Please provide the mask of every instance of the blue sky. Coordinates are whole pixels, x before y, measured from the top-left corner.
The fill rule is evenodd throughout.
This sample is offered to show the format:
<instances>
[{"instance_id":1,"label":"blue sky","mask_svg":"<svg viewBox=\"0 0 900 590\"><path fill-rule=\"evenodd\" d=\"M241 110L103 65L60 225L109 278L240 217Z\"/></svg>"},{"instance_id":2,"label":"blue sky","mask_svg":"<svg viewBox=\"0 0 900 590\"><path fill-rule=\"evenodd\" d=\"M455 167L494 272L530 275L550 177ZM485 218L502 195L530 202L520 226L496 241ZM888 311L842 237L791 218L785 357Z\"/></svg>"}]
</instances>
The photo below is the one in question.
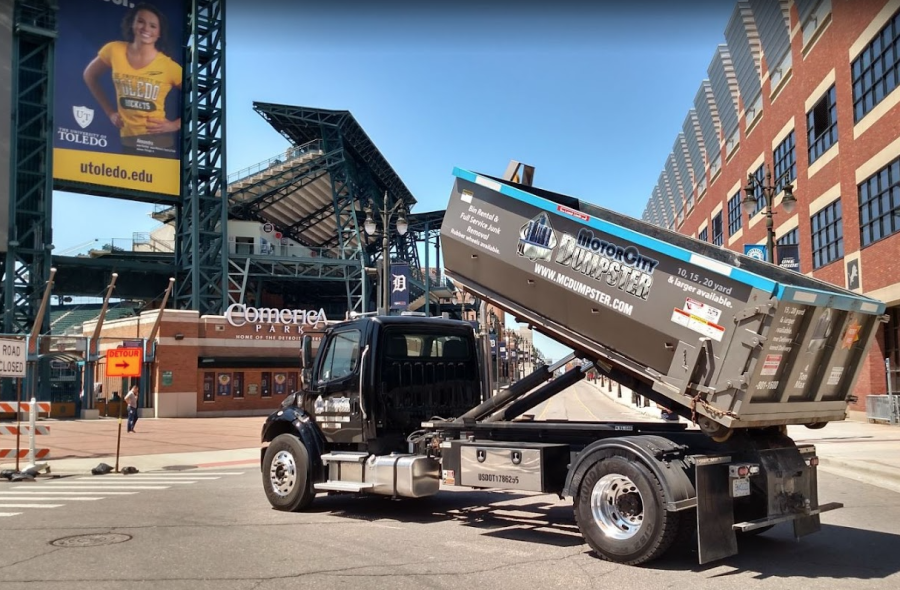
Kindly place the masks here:
<instances>
[{"instance_id":1,"label":"blue sky","mask_svg":"<svg viewBox=\"0 0 900 590\"><path fill-rule=\"evenodd\" d=\"M722 0L675 2L638 0L589 8L567 0L484 8L469 0L450 3L432 2L425 8L398 2L357 4L340 0L304 7L305 3L263 0L230 3L227 18L227 167L230 173L272 156L286 148L288 143L251 110L253 100L351 111L417 199L416 212L444 209L451 188L453 166L500 176L511 158L536 166L535 184L639 218L718 44L724 42L724 28L735 3ZM149 231L158 226L149 216L152 206L58 192L54 201L54 242L57 254L93 239L130 238L132 232ZM540 339L537 346L557 359L564 349Z\"/></svg>"}]
</instances>

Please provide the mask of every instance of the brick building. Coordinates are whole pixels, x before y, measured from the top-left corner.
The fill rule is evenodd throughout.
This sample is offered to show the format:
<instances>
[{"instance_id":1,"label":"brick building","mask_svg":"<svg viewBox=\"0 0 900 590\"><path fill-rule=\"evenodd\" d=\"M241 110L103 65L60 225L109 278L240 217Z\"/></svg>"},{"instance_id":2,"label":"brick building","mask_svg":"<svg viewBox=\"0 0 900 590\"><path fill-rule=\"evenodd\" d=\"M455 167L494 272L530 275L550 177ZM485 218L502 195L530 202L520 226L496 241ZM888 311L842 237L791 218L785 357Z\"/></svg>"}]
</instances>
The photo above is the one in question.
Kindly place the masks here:
<instances>
[{"instance_id":1,"label":"brick building","mask_svg":"<svg viewBox=\"0 0 900 590\"><path fill-rule=\"evenodd\" d=\"M299 389L301 334L311 334L314 353L328 318L321 318L319 310L279 310L277 318L267 310L251 308L231 310L224 316L200 316L199 312L167 309L163 314L156 339L156 357L144 369L142 388L150 398L141 401L142 415L154 417L181 417L267 414L278 407L288 393ZM99 344L101 360L107 350L120 347L130 339L149 339L159 311L145 311L138 316L103 322ZM117 391L121 397L138 380L107 377L103 359L94 369L95 381L103 385L103 401L95 407L101 414L115 415L119 407L108 403ZM93 333L96 322L84 323L83 334L87 338ZM106 406L116 408L110 414ZM148 341L148 352L154 344Z\"/></svg>"},{"instance_id":2,"label":"brick building","mask_svg":"<svg viewBox=\"0 0 900 590\"><path fill-rule=\"evenodd\" d=\"M767 243L767 209L764 197L747 204L753 212L744 211L748 174L773 189L774 262L799 254L799 272L886 302L890 322L883 324L857 385L855 409L864 409L866 395L886 393L885 358L890 359L893 391L900 385L900 253L900 89L900 0L752 0L737 2L724 34L726 42L714 49L707 79L703 80L644 211L643 220L737 251ZM785 185L791 184L797 205L791 212L784 208Z\"/></svg>"}]
</instances>

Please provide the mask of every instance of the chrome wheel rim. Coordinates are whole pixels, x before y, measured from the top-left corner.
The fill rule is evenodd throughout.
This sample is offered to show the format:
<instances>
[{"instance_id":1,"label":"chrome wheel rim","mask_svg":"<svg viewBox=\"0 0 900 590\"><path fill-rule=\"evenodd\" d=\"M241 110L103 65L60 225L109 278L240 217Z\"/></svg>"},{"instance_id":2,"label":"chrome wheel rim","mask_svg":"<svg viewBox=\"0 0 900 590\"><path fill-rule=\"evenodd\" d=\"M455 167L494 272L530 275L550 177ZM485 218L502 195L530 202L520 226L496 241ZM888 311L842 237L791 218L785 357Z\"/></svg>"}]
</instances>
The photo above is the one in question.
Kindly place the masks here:
<instances>
[{"instance_id":1,"label":"chrome wheel rim","mask_svg":"<svg viewBox=\"0 0 900 590\"><path fill-rule=\"evenodd\" d=\"M289 495L295 486L297 475L296 462L292 454L287 451L279 451L272 460L270 467L270 481L271 487L275 494L281 497Z\"/></svg>"},{"instance_id":2,"label":"chrome wheel rim","mask_svg":"<svg viewBox=\"0 0 900 590\"><path fill-rule=\"evenodd\" d=\"M640 491L631 479L620 474L606 474L594 486L591 497L591 510L594 520L605 536L619 540L626 540L635 536L639 530L643 521L644 505Z\"/></svg>"}]
</instances>

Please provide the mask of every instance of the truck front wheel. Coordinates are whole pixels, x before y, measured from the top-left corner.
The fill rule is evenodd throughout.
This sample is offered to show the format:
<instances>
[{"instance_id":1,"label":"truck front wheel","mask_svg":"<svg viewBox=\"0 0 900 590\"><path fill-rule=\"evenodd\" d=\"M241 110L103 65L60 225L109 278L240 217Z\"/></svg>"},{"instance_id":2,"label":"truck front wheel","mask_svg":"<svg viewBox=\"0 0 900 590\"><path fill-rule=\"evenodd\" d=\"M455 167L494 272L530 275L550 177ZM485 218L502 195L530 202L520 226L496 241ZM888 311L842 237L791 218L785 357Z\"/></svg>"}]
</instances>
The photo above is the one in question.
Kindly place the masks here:
<instances>
[{"instance_id":1,"label":"truck front wheel","mask_svg":"<svg viewBox=\"0 0 900 590\"><path fill-rule=\"evenodd\" d=\"M663 489L659 481L643 464L615 456L596 462L585 474L575 500L575 515L580 531L589 545L599 556L610 561L631 565L645 563L660 556L669 548L676 537L681 519L679 514L665 511L665 499Z\"/></svg>"},{"instance_id":2,"label":"truck front wheel","mask_svg":"<svg viewBox=\"0 0 900 590\"><path fill-rule=\"evenodd\" d=\"M275 509L285 511L299 511L308 507L315 496L309 474L309 458L307 449L295 435L282 433L269 444L264 456L262 473L264 489L268 500Z\"/></svg>"}]
</instances>

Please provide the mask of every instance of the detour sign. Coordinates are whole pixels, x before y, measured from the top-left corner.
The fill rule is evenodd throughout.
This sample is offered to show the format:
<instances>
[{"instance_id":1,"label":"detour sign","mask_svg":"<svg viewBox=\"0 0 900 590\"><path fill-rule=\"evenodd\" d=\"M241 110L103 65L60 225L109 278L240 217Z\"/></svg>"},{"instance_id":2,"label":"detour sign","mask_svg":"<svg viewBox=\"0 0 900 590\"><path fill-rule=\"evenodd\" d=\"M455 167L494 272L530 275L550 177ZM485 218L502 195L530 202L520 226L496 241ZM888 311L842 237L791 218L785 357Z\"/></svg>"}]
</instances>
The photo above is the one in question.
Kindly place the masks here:
<instances>
[{"instance_id":1,"label":"detour sign","mask_svg":"<svg viewBox=\"0 0 900 590\"><path fill-rule=\"evenodd\" d=\"M106 351L106 377L141 377L143 361L143 350L140 348L122 348L120 349L111 349Z\"/></svg>"}]
</instances>

